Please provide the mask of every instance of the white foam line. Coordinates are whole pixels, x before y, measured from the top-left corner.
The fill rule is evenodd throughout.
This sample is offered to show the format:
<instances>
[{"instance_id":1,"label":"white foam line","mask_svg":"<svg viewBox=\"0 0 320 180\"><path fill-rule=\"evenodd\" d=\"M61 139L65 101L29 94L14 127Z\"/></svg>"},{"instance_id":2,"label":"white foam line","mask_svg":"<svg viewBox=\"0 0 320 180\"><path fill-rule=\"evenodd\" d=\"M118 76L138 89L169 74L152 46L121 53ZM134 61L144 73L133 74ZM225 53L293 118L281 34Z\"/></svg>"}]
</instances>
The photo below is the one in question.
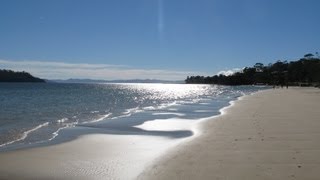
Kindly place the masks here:
<instances>
[{"instance_id":1,"label":"white foam line","mask_svg":"<svg viewBox=\"0 0 320 180\"><path fill-rule=\"evenodd\" d=\"M128 117L135 113L141 112L144 110L139 110L139 107L134 108L128 109L126 111L121 114L124 114L116 117L110 118L112 119L116 119L126 117Z\"/></svg>"},{"instance_id":2,"label":"white foam line","mask_svg":"<svg viewBox=\"0 0 320 180\"><path fill-rule=\"evenodd\" d=\"M56 131L51 134L53 135L50 139L43 141L39 142L39 143L43 142L50 141L57 137L59 132L63 129L70 127L74 127L78 122L73 122L75 123L71 123L67 125L64 127L60 128Z\"/></svg>"},{"instance_id":3,"label":"white foam line","mask_svg":"<svg viewBox=\"0 0 320 180\"><path fill-rule=\"evenodd\" d=\"M67 118L64 118L57 120L57 123L63 123L69 119Z\"/></svg>"},{"instance_id":4,"label":"white foam line","mask_svg":"<svg viewBox=\"0 0 320 180\"><path fill-rule=\"evenodd\" d=\"M0 146L1 147L12 144L16 142L21 141L27 138L28 134L29 134L45 126L48 126L49 124L49 122L48 122L41 124L27 131L23 132L22 136L19 138L15 140L2 144Z\"/></svg>"},{"instance_id":5,"label":"white foam line","mask_svg":"<svg viewBox=\"0 0 320 180\"><path fill-rule=\"evenodd\" d=\"M171 112L173 113L169 112L168 113L164 112L166 113L154 113L151 115L172 115L181 116L185 116L185 114L181 113L177 113Z\"/></svg>"},{"instance_id":6,"label":"white foam line","mask_svg":"<svg viewBox=\"0 0 320 180\"><path fill-rule=\"evenodd\" d=\"M96 120L90 122L90 123L102 121L103 120L113 114L111 113L109 113L100 118Z\"/></svg>"},{"instance_id":7,"label":"white foam line","mask_svg":"<svg viewBox=\"0 0 320 180\"><path fill-rule=\"evenodd\" d=\"M60 128L56 131L51 134L53 135L50 139L39 141L33 143L37 144L35 143L39 144L37 143L42 143L50 141L54 139L58 136L60 131L66 128L73 127L75 127L76 124L78 124L78 120L77 122L70 123L65 126Z\"/></svg>"},{"instance_id":8,"label":"white foam line","mask_svg":"<svg viewBox=\"0 0 320 180\"><path fill-rule=\"evenodd\" d=\"M124 111L124 114L131 114L134 113L143 111L138 109L140 108L138 107L137 107L135 108L127 109L125 113Z\"/></svg>"},{"instance_id":9,"label":"white foam line","mask_svg":"<svg viewBox=\"0 0 320 180\"><path fill-rule=\"evenodd\" d=\"M157 106L148 106L143 108L143 110L158 110L162 109L172 106L179 104L177 102L173 102L171 103L167 103L161 104Z\"/></svg>"},{"instance_id":10,"label":"white foam line","mask_svg":"<svg viewBox=\"0 0 320 180\"><path fill-rule=\"evenodd\" d=\"M199 113L212 112L212 110L195 110L192 112Z\"/></svg>"},{"instance_id":11,"label":"white foam line","mask_svg":"<svg viewBox=\"0 0 320 180\"><path fill-rule=\"evenodd\" d=\"M198 103L201 105L210 105L210 103Z\"/></svg>"},{"instance_id":12,"label":"white foam line","mask_svg":"<svg viewBox=\"0 0 320 180\"><path fill-rule=\"evenodd\" d=\"M100 118L92 121L83 122L82 124L92 123L101 121L110 116L111 115L113 114L111 113L107 113L109 114L104 115Z\"/></svg>"}]
</instances>

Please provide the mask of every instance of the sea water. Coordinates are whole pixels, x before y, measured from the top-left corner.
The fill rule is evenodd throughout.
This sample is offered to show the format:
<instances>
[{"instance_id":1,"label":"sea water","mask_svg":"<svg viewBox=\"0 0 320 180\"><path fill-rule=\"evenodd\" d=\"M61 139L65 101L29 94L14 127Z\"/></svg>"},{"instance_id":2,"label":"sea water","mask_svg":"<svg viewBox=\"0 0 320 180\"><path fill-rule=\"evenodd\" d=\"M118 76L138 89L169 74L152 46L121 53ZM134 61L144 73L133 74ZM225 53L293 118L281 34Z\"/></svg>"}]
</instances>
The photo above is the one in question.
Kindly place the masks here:
<instances>
[{"instance_id":1,"label":"sea water","mask_svg":"<svg viewBox=\"0 0 320 180\"><path fill-rule=\"evenodd\" d=\"M161 120L182 119L186 121L195 121L199 119L218 115L221 108L228 106L230 102L241 96L254 92L267 87L243 86L193 85L187 84L77 84L43 83L0 83L0 150L5 148L17 146L20 147L26 147L30 145L47 143L56 139L63 134L64 130L77 131L83 133L99 133L128 135L132 134L139 135L145 135L164 136L172 138L179 138L193 135L190 131L156 131L141 129L138 125L154 120Z\"/></svg>"}]
</instances>

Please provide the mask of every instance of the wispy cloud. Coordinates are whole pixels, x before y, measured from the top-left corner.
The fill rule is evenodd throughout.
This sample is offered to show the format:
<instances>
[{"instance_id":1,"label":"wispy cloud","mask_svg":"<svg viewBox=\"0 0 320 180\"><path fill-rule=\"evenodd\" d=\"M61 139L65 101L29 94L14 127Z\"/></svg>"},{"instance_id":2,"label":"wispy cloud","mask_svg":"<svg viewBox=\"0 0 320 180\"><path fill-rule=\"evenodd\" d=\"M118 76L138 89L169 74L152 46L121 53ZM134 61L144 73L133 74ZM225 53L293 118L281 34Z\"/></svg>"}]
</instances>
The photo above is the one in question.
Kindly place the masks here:
<instances>
[{"instance_id":1,"label":"wispy cloud","mask_svg":"<svg viewBox=\"0 0 320 180\"><path fill-rule=\"evenodd\" d=\"M57 79L80 78L101 79L105 80L126 79L148 79L177 80L182 80L191 75L201 74L200 72L184 71L180 71L157 69L148 69L134 68L127 66L118 65L100 64L73 63L57 62L31 61L20 61L4 60L0 60L0 69L9 69L17 71L25 71L29 72L34 75L42 78L51 79Z\"/></svg>"}]
</instances>

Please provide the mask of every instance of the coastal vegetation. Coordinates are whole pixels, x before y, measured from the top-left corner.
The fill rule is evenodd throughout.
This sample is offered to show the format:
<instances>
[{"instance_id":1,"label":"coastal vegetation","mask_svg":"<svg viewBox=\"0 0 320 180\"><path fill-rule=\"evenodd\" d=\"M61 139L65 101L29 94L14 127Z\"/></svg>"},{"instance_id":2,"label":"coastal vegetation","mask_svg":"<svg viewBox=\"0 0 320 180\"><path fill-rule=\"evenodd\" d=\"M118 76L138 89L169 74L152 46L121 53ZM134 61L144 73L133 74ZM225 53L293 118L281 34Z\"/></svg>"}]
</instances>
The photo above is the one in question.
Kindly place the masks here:
<instances>
[{"instance_id":1,"label":"coastal vegetation","mask_svg":"<svg viewBox=\"0 0 320 180\"><path fill-rule=\"evenodd\" d=\"M185 82L189 84L208 84L231 85L250 85L254 84L277 85L289 85L310 86L312 85L319 86L320 82L320 59L318 53L315 55L309 53L304 55L304 57L298 60L294 61L283 61L279 60L272 64L265 65L262 63L257 63L252 67L246 67L241 70L230 75L225 75L221 74L212 76L188 76Z\"/></svg>"},{"instance_id":2,"label":"coastal vegetation","mask_svg":"<svg viewBox=\"0 0 320 180\"><path fill-rule=\"evenodd\" d=\"M32 76L31 74L23 71L21 72L16 72L11 70L1 69L0 70L0 82L45 82L45 80Z\"/></svg>"}]
</instances>

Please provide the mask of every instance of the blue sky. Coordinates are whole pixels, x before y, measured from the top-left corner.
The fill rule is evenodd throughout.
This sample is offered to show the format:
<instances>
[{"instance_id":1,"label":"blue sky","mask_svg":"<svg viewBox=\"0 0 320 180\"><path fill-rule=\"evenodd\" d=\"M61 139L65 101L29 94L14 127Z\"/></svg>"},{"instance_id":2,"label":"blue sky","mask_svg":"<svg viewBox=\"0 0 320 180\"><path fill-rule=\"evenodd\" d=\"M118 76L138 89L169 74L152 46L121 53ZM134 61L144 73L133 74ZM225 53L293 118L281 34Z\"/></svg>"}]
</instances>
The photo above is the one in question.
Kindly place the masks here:
<instances>
[{"instance_id":1,"label":"blue sky","mask_svg":"<svg viewBox=\"0 0 320 180\"><path fill-rule=\"evenodd\" d=\"M268 63L278 60L289 60L302 57L306 53L320 51L320 22L320 1L316 0L57 0L51 1L47 0L0 0L0 68L8 68L16 70L25 70L41 77L50 79L63 78L126 79L140 78L175 79L183 79L188 75L213 75L221 71L253 65L257 62Z\"/></svg>"}]
</instances>

